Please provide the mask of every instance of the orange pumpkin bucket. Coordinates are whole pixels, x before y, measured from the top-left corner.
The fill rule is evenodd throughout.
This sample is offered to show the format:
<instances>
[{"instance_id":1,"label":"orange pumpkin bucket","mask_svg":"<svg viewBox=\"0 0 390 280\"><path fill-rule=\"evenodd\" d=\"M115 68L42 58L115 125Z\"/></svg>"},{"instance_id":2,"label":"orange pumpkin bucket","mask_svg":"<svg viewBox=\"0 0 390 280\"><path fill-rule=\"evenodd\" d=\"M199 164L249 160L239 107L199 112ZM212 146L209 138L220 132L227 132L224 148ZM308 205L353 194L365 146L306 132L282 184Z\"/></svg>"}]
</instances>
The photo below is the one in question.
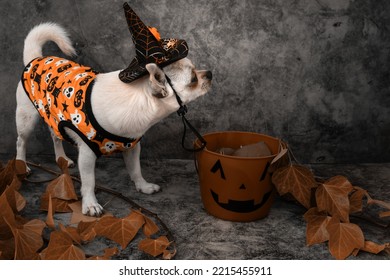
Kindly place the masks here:
<instances>
[{"instance_id":1,"label":"orange pumpkin bucket","mask_svg":"<svg viewBox=\"0 0 390 280\"><path fill-rule=\"evenodd\" d=\"M206 148L196 154L202 201L207 212L216 217L227 220L245 222L251 221L263 218L268 215L270 209L274 199L275 190L271 182L271 176L268 169L272 161L279 152L281 145L281 140L266 135L248 132L219 132L207 134L203 136L207 143ZM224 155L219 152L221 148L236 150L245 145L251 145L260 142L264 142L269 149L270 155L258 157L248 157ZM194 142L195 147L200 147L200 143L198 139Z\"/></svg>"}]
</instances>

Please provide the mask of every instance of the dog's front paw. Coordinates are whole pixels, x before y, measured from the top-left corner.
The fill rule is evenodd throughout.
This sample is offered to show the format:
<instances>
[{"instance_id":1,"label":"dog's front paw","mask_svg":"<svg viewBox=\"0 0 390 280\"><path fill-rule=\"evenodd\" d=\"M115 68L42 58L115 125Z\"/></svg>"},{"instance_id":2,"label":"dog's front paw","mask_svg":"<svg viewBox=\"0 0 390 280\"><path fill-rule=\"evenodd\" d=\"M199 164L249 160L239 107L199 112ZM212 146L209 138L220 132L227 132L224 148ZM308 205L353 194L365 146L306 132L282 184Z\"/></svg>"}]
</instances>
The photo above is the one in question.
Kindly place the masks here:
<instances>
[{"instance_id":1,"label":"dog's front paw","mask_svg":"<svg viewBox=\"0 0 390 280\"><path fill-rule=\"evenodd\" d=\"M98 217L102 215L103 211L103 207L93 198L83 198L82 201L82 213L85 215L94 216Z\"/></svg>"},{"instance_id":2,"label":"dog's front paw","mask_svg":"<svg viewBox=\"0 0 390 280\"><path fill-rule=\"evenodd\" d=\"M67 159L68 163L68 168L74 168L76 166L73 160L69 159Z\"/></svg>"},{"instance_id":3,"label":"dog's front paw","mask_svg":"<svg viewBox=\"0 0 390 280\"><path fill-rule=\"evenodd\" d=\"M146 194L151 194L157 192L159 192L161 188L158 185L146 182L135 185L137 186L136 187L136 190L139 192Z\"/></svg>"}]
</instances>

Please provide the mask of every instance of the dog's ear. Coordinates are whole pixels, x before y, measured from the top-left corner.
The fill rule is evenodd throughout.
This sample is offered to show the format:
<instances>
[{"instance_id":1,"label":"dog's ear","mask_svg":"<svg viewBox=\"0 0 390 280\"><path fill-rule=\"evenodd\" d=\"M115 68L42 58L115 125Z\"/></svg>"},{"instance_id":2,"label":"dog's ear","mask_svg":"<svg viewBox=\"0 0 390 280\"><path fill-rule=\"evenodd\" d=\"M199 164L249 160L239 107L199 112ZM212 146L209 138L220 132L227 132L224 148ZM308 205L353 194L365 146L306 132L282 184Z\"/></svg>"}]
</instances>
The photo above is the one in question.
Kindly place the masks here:
<instances>
[{"instance_id":1,"label":"dog's ear","mask_svg":"<svg viewBox=\"0 0 390 280\"><path fill-rule=\"evenodd\" d=\"M153 63L150 63L145 66L150 75L149 80L151 86L152 92L153 95L158 98L163 98L169 95L166 87L165 85L166 83L165 74L157 65Z\"/></svg>"}]
</instances>

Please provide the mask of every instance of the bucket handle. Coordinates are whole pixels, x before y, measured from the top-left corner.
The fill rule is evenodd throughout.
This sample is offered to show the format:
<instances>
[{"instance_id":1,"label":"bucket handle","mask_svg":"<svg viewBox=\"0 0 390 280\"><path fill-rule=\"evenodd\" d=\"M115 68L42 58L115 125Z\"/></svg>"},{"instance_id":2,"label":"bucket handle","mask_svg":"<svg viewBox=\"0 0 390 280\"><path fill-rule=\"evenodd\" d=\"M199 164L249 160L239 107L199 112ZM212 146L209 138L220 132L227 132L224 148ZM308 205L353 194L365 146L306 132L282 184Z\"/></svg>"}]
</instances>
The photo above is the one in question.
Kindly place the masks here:
<instances>
[{"instance_id":1,"label":"bucket handle","mask_svg":"<svg viewBox=\"0 0 390 280\"><path fill-rule=\"evenodd\" d=\"M198 162L196 157L196 153L193 153L194 159L194 165L197 173L199 176L199 171Z\"/></svg>"},{"instance_id":2,"label":"bucket handle","mask_svg":"<svg viewBox=\"0 0 390 280\"><path fill-rule=\"evenodd\" d=\"M181 116L184 128L182 139L182 148L185 150L189 152L193 152L193 153L201 151L205 148L207 143L200 133L195 129L187 119L184 114L179 115ZM199 141L200 142L200 146L197 148L189 148L185 146L185 141L187 130L187 126L195 135Z\"/></svg>"}]
</instances>

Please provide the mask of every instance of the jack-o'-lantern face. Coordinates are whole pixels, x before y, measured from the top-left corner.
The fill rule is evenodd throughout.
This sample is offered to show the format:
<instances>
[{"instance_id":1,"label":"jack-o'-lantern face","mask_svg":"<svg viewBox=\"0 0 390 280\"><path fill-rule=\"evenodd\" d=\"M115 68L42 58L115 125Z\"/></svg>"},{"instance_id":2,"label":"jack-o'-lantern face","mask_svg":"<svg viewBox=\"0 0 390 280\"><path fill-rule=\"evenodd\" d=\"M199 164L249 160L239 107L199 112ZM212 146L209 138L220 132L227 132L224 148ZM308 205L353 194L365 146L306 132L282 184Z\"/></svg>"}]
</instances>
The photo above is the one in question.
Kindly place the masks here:
<instances>
[{"instance_id":1,"label":"jack-o'-lantern face","mask_svg":"<svg viewBox=\"0 0 390 280\"><path fill-rule=\"evenodd\" d=\"M226 190L224 185L224 181L226 181L229 179L236 182L238 178L227 178L224 169L220 160L218 160L213 166L210 171L216 175L214 176L219 176L222 181L218 186L214 186L210 188L210 192L215 202L221 207L227 210L240 213L249 213L255 211L259 209L267 202L270 197L272 193L272 189L271 189L263 195L261 201L256 201L259 203L255 203L255 198L251 196L253 195L252 190L248 190L248 188L251 188L250 184L251 178L245 178L248 179L242 182L234 183L232 187L230 184L230 188L236 188L236 190ZM220 189L223 193L227 192L231 194L237 191L237 197L244 198L242 197L247 197L247 200L237 200L232 197L232 198L224 199L226 201L220 201L220 196L222 196L217 189ZM264 180L267 174L268 168L270 164L267 162L266 166L257 179L260 182ZM237 174L229 174L233 177L237 177ZM256 183L255 189L259 187ZM237 170L234 172L237 173Z\"/></svg>"},{"instance_id":2,"label":"jack-o'-lantern face","mask_svg":"<svg viewBox=\"0 0 390 280\"><path fill-rule=\"evenodd\" d=\"M269 172L270 164L278 153L280 146L280 140L269 136L255 133L234 131L220 132L210 133L203 136L207 144L206 149L196 154L196 160L202 201L205 209L208 213L216 217L227 220L244 222L257 220L267 216L272 205L274 196L276 192L271 181L271 175ZM223 147L230 148L235 150L241 146L249 145L260 142L264 142L270 150L270 155L256 157L238 156L231 156L217 152ZM195 141L195 147L200 147L200 141Z\"/></svg>"},{"instance_id":3,"label":"jack-o'-lantern face","mask_svg":"<svg viewBox=\"0 0 390 280\"><path fill-rule=\"evenodd\" d=\"M239 221L251 220L259 216L263 217L267 215L273 200L274 189L270 181L271 179L268 170L271 159L260 164L254 161L253 164L246 163L242 165L232 158L223 157L213 162L209 162L207 169L202 171L203 176L207 171L207 181L201 189L202 198L204 203L207 203L207 210L215 216L230 220L241 220Z\"/></svg>"}]
</instances>

